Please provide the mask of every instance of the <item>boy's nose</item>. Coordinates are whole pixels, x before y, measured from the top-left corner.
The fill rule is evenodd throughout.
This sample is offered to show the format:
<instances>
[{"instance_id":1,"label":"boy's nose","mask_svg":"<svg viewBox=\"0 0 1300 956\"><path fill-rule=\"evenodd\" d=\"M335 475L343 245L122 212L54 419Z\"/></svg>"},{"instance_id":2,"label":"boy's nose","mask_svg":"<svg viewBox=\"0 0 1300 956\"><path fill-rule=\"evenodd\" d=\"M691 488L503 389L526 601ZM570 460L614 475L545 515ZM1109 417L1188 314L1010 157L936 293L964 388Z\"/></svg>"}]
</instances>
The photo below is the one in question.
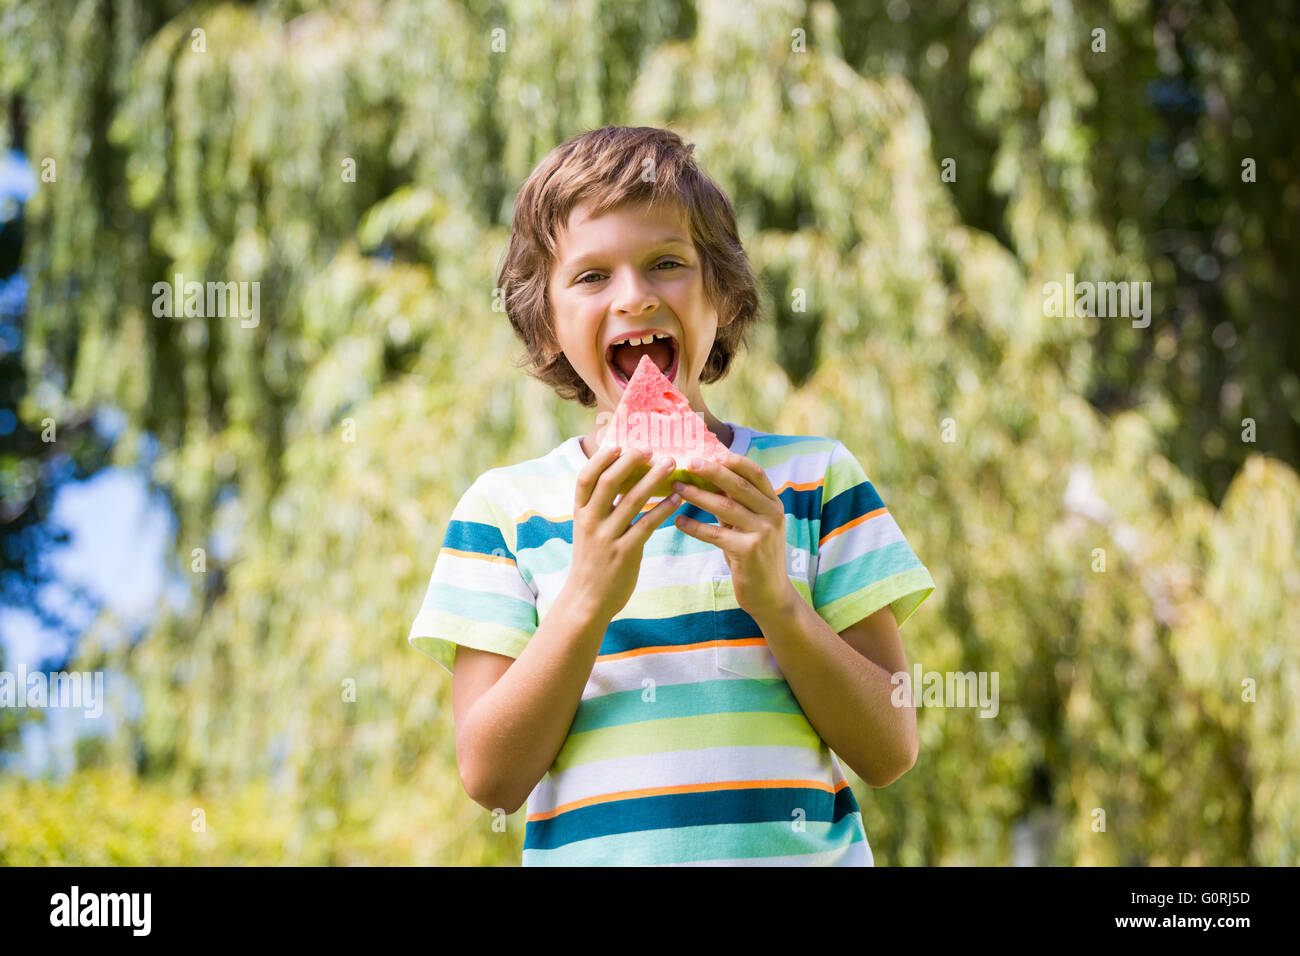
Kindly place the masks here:
<instances>
[{"instance_id":1,"label":"boy's nose","mask_svg":"<svg viewBox=\"0 0 1300 956\"><path fill-rule=\"evenodd\" d=\"M621 279L618 286L613 306L615 312L624 316L635 317L655 309L659 301L657 296L652 292L647 283L632 270L628 270L632 273Z\"/></svg>"}]
</instances>

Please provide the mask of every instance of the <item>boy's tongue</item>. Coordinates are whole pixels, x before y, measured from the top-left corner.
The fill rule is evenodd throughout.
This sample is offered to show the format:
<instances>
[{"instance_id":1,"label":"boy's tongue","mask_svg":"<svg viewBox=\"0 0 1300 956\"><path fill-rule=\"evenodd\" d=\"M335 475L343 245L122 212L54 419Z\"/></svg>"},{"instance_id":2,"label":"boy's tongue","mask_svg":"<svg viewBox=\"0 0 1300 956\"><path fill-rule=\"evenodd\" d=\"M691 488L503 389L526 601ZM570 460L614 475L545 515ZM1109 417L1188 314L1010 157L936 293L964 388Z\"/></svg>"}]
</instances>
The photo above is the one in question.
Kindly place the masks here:
<instances>
[{"instance_id":1,"label":"boy's tongue","mask_svg":"<svg viewBox=\"0 0 1300 956\"><path fill-rule=\"evenodd\" d=\"M667 339L657 339L650 343L634 345L624 344L614 346L612 357L614 364L621 370L627 379L631 379L642 356L647 354L662 373L667 373L672 361L672 349Z\"/></svg>"}]
</instances>

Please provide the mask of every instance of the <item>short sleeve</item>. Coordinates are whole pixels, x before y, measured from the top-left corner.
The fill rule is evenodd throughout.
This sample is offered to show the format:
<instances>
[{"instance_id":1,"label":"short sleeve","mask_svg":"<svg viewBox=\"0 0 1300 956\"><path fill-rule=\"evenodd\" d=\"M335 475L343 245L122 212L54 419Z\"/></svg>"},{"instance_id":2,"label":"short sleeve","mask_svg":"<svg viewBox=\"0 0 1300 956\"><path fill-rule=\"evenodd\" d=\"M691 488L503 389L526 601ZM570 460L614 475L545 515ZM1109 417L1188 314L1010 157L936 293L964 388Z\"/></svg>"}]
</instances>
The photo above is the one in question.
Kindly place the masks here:
<instances>
[{"instance_id":1,"label":"short sleeve","mask_svg":"<svg viewBox=\"0 0 1300 956\"><path fill-rule=\"evenodd\" d=\"M407 640L452 673L457 644L517 658L538 626L536 596L524 579L516 563L514 526L493 498L486 480L479 478L454 508L421 606Z\"/></svg>"},{"instance_id":2,"label":"short sleeve","mask_svg":"<svg viewBox=\"0 0 1300 956\"><path fill-rule=\"evenodd\" d=\"M813 592L813 606L837 633L889 604L900 627L936 587L927 568L921 563L855 457L840 442L835 443L825 472L818 535L817 561Z\"/></svg>"}]
</instances>

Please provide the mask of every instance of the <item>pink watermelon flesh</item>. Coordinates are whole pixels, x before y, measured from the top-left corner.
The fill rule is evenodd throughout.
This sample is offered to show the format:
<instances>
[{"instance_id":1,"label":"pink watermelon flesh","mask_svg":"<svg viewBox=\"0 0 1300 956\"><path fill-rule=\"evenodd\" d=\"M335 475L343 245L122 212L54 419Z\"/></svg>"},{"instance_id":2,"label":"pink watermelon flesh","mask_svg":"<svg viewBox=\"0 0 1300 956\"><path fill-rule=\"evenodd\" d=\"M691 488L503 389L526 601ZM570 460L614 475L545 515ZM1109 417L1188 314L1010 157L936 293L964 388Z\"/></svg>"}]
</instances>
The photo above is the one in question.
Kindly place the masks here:
<instances>
[{"instance_id":1,"label":"pink watermelon flesh","mask_svg":"<svg viewBox=\"0 0 1300 956\"><path fill-rule=\"evenodd\" d=\"M672 481L683 481L716 491L712 483L688 472L692 457L722 463L729 451L708 428L703 419L691 409L686 398L661 372L649 355L643 355L628 383L602 440L601 447L614 446L649 450L653 456L672 456L676 462L676 470L656 486L654 496L671 494ZM636 481L648 471L648 467L637 472Z\"/></svg>"}]
</instances>

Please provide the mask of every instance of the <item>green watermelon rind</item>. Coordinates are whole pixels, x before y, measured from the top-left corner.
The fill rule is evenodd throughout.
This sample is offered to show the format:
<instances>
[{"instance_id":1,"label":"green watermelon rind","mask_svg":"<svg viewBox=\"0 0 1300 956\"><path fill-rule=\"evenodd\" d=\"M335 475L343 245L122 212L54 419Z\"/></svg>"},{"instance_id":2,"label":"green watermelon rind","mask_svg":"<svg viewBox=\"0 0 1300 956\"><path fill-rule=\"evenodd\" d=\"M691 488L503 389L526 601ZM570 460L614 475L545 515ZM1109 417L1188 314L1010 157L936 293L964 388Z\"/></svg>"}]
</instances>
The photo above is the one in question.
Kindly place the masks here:
<instances>
[{"instance_id":1,"label":"green watermelon rind","mask_svg":"<svg viewBox=\"0 0 1300 956\"><path fill-rule=\"evenodd\" d=\"M673 483L678 481L715 493L721 493L721 489L707 479L684 468L677 468L658 482L651 491L650 497L666 497L674 492ZM628 494L635 486L651 469L652 465L642 465L635 468L618 493Z\"/></svg>"}]
</instances>

